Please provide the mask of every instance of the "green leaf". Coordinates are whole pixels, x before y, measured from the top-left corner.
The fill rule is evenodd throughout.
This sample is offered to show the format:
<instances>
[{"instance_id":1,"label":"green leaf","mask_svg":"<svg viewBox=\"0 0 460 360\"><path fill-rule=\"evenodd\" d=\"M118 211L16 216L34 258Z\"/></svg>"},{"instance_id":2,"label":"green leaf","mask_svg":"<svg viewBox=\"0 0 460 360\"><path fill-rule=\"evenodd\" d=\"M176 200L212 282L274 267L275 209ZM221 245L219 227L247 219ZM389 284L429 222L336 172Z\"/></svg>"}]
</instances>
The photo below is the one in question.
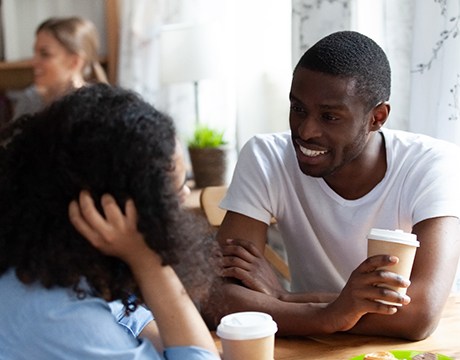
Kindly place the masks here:
<instances>
[{"instance_id":1,"label":"green leaf","mask_svg":"<svg viewBox=\"0 0 460 360\"><path fill-rule=\"evenodd\" d=\"M209 127L205 125L198 125L194 132L193 138L188 141L188 146L194 148L201 148L218 147L227 143L223 138L224 136L224 131L220 131Z\"/></svg>"}]
</instances>

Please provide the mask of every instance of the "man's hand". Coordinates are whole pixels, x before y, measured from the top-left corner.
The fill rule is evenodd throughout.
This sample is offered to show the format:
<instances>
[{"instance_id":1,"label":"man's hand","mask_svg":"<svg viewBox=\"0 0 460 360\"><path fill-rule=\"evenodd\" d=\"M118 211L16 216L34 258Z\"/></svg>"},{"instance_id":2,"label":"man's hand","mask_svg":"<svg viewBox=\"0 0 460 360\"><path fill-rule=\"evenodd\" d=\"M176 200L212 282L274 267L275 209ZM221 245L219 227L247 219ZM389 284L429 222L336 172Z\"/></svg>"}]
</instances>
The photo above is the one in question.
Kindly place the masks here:
<instances>
[{"instance_id":1,"label":"man's hand","mask_svg":"<svg viewBox=\"0 0 460 360\"><path fill-rule=\"evenodd\" d=\"M382 304L375 300L383 300L398 303L405 305L409 304L410 298L406 295L402 295L395 291L382 287L386 285L406 288L410 285L410 281L392 272L377 269L382 266L394 265L399 261L395 256L377 255L367 259L353 272L344 288L337 299L328 305L326 309L331 327L331 332L348 330L354 327L361 317L367 313L373 313L385 315L391 315L396 313L398 309L396 306Z\"/></svg>"},{"instance_id":2,"label":"man's hand","mask_svg":"<svg viewBox=\"0 0 460 360\"><path fill-rule=\"evenodd\" d=\"M245 240L233 239L228 239L222 247L222 276L230 278L234 278L240 280L244 285L250 289L261 292L279 299L286 291L279 282L277 277L272 268L263 255L251 242Z\"/></svg>"}]
</instances>

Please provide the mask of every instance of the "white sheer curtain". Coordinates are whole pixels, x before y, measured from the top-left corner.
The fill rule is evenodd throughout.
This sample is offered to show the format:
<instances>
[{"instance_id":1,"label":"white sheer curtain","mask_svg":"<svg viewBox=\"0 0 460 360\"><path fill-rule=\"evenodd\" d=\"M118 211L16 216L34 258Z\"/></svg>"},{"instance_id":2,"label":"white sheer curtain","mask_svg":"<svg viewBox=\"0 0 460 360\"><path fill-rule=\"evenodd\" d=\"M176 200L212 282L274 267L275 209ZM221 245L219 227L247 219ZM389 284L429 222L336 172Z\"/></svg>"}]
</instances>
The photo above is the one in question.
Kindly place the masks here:
<instances>
[{"instance_id":1,"label":"white sheer curtain","mask_svg":"<svg viewBox=\"0 0 460 360\"><path fill-rule=\"evenodd\" d=\"M160 109L170 114L175 121L181 138L186 141L193 131L194 120L193 83L160 84L159 73L161 66L159 62L158 43L162 25L182 23L196 23L212 21L219 23L220 27L219 51L223 60L219 76L201 81L199 97L200 121L217 128L224 129L229 142L239 149L249 137L257 133L283 130L288 127L288 96L291 73L291 4L284 1L269 0L121 0L122 15L121 44L119 74L119 84L136 90Z\"/></svg>"},{"instance_id":2,"label":"white sheer curtain","mask_svg":"<svg viewBox=\"0 0 460 360\"><path fill-rule=\"evenodd\" d=\"M162 23L163 1L159 0L120 0L120 42L118 66L118 79L117 81L119 85L136 91L141 94L149 102L154 103L159 94L158 51L159 46L158 41L159 34Z\"/></svg>"},{"instance_id":3,"label":"white sheer curtain","mask_svg":"<svg viewBox=\"0 0 460 360\"><path fill-rule=\"evenodd\" d=\"M288 121L289 105L288 98L292 72L291 57L291 5L288 1L270 0L234 0L234 13L233 17L235 42L235 50L234 54L237 114L237 140L239 149L252 136L258 133L262 133L286 130L290 127Z\"/></svg>"},{"instance_id":4,"label":"white sheer curtain","mask_svg":"<svg viewBox=\"0 0 460 360\"><path fill-rule=\"evenodd\" d=\"M307 49L323 37L333 32L350 29L352 18L352 2L348 0L292 0L292 52L293 56L291 65L295 66L300 58Z\"/></svg>"},{"instance_id":5,"label":"white sheer curtain","mask_svg":"<svg viewBox=\"0 0 460 360\"><path fill-rule=\"evenodd\" d=\"M133 89L138 92L158 109L167 113L173 118L180 138L185 146L193 134L195 123L194 83L190 82L166 84L161 83L161 33L164 26L181 24L198 25L212 22L221 25L214 36L220 36L217 50L226 61L222 64L222 71L213 78L200 80L198 97L201 123L225 131L225 136L231 145L235 145L236 121L236 112L234 78L235 71L234 64L229 63L234 50L232 22L233 6L231 0L120 0L121 8L121 33L118 83L122 86ZM183 56L184 67L187 67L187 57ZM233 173L230 168L229 176Z\"/></svg>"},{"instance_id":6,"label":"white sheer curtain","mask_svg":"<svg viewBox=\"0 0 460 360\"><path fill-rule=\"evenodd\" d=\"M121 0L121 29L119 71L118 83L122 86L133 89L141 94L145 99L172 116L176 123L180 137L185 140L192 134L194 123L194 97L193 83L161 84L161 78L160 46L162 26L174 24L191 24L205 22L214 17L223 17L223 9L217 10L217 5L222 5L225 1L197 0ZM228 125L223 119L225 115L217 113L215 107L223 103L218 98L219 92L226 97L220 89L215 87L218 79L200 82L200 92L199 97L202 119L210 125L218 123L222 127L235 128L232 124ZM187 66L187 62L184 58L184 66ZM230 130L231 135L235 134Z\"/></svg>"},{"instance_id":7,"label":"white sheer curtain","mask_svg":"<svg viewBox=\"0 0 460 360\"><path fill-rule=\"evenodd\" d=\"M392 92L391 101L392 107L390 119L386 126L408 130L410 77L411 40L412 32L413 0L371 0L293 0L293 34L292 38L293 44L293 64L294 66L302 54L319 39L335 31L350 30L356 30L370 37L378 43L386 52L392 67Z\"/></svg>"},{"instance_id":8,"label":"white sheer curtain","mask_svg":"<svg viewBox=\"0 0 460 360\"><path fill-rule=\"evenodd\" d=\"M405 31L406 37L410 38L412 44L409 61L410 85L408 89L409 101L409 115L408 130L413 132L422 133L460 145L460 38L459 34L460 12L460 0L426 0L424 1L414 1L412 8L412 26L409 34ZM460 263L453 289L456 293L460 293ZM452 166L460 166L460 164L452 164ZM408 76L406 72L404 79Z\"/></svg>"},{"instance_id":9,"label":"white sheer curtain","mask_svg":"<svg viewBox=\"0 0 460 360\"><path fill-rule=\"evenodd\" d=\"M410 131L424 133L431 136L453 142L460 145L460 100L459 96L460 90L460 38L459 34L460 10L460 0L433 0L416 2L413 27L413 39L411 69L412 74L410 118ZM455 292L460 293L460 264L459 264L455 283L453 288ZM460 164L452 164L452 166L460 166Z\"/></svg>"},{"instance_id":10,"label":"white sheer curtain","mask_svg":"<svg viewBox=\"0 0 460 360\"><path fill-rule=\"evenodd\" d=\"M410 65L412 49L412 39L413 33L412 29L415 0L373 0L372 2L365 0L354 0L352 14L352 29L362 32L373 39L383 48L387 55L392 69L392 90L390 99L391 107L391 111L389 119L385 127L397 129L409 130L410 93L411 83ZM373 13L373 17L368 15Z\"/></svg>"},{"instance_id":11,"label":"white sheer curtain","mask_svg":"<svg viewBox=\"0 0 460 360\"><path fill-rule=\"evenodd\" d=\"M460 0L449 0L439 1L434 0L418 2L415 7L411 69L412 73L410 130L426 134L460 144L460 107L459 103L460 81L460 38L459 34L460 10Z\"/></svg>"}]
</instances>

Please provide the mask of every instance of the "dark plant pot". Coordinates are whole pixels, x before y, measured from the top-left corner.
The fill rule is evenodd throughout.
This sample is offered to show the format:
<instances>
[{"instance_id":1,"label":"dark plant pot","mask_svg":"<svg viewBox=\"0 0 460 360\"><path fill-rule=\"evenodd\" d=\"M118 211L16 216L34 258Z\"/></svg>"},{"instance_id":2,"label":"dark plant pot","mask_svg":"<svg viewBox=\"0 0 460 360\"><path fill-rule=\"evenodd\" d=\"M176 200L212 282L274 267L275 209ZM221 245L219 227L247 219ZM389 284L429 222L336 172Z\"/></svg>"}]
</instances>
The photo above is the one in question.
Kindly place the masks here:
<instances>
[{"instance_id":1,"label":"dark plant pot","mask_svg":"<svg viewBox=\"0 0 460 360\"><path fill-rule=\"evenodd\" d=\"M210 148L195 148L189 147L190 158L196 187L201 188L209 186L213 186L224 185L226 181L228 156L229 147L221 146L222 147Z\"/></svg>"}]
</instances>

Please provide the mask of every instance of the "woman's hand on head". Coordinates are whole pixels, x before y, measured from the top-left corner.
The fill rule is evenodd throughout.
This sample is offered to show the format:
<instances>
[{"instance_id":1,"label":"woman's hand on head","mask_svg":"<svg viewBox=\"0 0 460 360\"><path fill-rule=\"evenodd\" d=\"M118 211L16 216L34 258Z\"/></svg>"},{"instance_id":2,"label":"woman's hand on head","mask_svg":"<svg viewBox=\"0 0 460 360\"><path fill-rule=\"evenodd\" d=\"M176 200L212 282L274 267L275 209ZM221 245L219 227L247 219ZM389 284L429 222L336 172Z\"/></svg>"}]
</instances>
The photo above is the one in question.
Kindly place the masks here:
<instances>
[{"instance_id":1,"label":"woman's hand on head","mask_svg":"<svg viewBox=\"0 0 460 360\"><path fill-rule=\"evenodd\" d=\"M142 234L137 229L137 211L132 199L127 199L124 209L124 214L112 196L107 194L102 196L101 201L103 215L98 211L91 196L88 191L81 191L78 201L74 200L69 205L69 217L70 221L79 233L89 241L93 246L106 255L118 257L128 263L135 260L137 256L148 249Z\"/></svg>"}]
</instances>

